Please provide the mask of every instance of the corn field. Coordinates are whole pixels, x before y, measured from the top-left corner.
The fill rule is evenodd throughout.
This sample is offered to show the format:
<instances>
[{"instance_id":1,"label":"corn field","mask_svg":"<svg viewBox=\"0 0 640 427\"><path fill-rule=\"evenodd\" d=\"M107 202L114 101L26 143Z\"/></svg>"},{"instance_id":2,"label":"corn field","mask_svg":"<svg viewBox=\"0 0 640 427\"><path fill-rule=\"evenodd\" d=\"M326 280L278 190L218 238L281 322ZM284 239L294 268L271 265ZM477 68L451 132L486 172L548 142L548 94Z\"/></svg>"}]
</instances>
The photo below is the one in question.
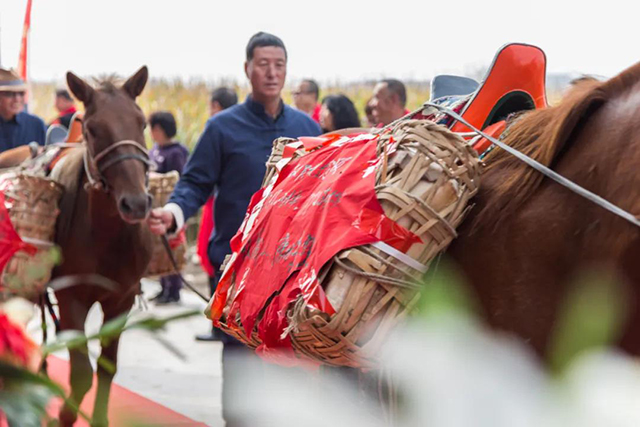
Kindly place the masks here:
<instances>
[{"instance_id":1,"label":"corn field","mask_svg":"<svg viewBox=\"0 0 640 427\"><path fill-rule=\"evenodd\" d=\"M155 111L162 110L167 110L173 113L178 125L178 132L177 139L192 150L209 116L209 97L212 89L217 86L201 81L185 81L177 79L174 80L151 80L138 101L146 116ZM56 117L56 111L54 107L55 89L64 86L53 83L32 83L30 100L29 104L31 112L41 117L48 123ZM321 97L332 94L341 93L349 97L354 103L361 119L364 123L364 108L372 93L374 83L366 84L333 84L325 88L321 88ZM418 107L429 98L429 84L407 84L407 108L414 109ZM248 87L235 84L225 84L236 89L241 103L250 91ZM285 103L292 105L291 87L287 87L283 92L283 98ZM147 131L147 143L151 144L150 136Z\"/></svg>"}]
</instances>

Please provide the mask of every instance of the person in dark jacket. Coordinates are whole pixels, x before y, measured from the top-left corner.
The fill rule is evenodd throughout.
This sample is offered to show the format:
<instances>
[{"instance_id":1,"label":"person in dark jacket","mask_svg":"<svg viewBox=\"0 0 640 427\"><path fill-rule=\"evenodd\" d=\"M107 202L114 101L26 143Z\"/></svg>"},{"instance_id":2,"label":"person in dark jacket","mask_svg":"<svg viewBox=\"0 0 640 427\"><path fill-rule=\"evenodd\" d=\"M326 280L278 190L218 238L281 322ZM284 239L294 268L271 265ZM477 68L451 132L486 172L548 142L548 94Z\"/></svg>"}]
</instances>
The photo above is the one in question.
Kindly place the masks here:
<instances>
[{"instance_id":1,"label":"person in dark jacket","mask_svg":"<svg viewBox=\"0 0 640 427\"><path fill-rule=\"evenodd\" d=\"M215 198L213 193L205 204L202 210L198 241L197 253L200 258L202 267L208 273L211 296L213 296L217 283L215 271L209 260L208 253L208 244L214 228L213 217L213 203ZM235 90L227 87L218 87L212 91L210 102L210 118L221 112L237 104L238 98ZM224 334L212 324L210 333L196 335L196 340L212 342L222 340Z\"/></svg>"},{"instance_id":2,"label":"person in dark jacket","mask_svg":"<svg viewBox=\"0 0 640 427\"><path fill-rule=\"evenodd\" d=\"M44 145L46 132L46 128L43 120L24 111L25 107L25 95L27 87L26 83L12 70L0 68L0 152L35 142L39 145Z\"/></svg>"},{"instance_id":3,"label":"person in dark jacket","mask_svg":"<svg viewBox=\"0 0 640 427\"><path fill-rule=\"evenodd\" d=\"M149 153L150 158L157 166L156 172L161 173L167 173L173 171L182 172L187 160L189 154L186 147L173 139L177 132L177 128L175 118L170 112L164 111L152 113L149 119L150 130L154 145ZM162 288L161 292L150 300L156 300L156 304L164 304L180 302L180 291L182 284L179 275L175 274L161 277L160 281Z\"/></svg>"},{"instance_id":4,"label":"person in dark jacket","mask_svg":"<svg viewBox=\"0 0 640 427\"><path fill-rule=\"evenodd\" d=\"M186 219L195 214L215 189L216 193L214 215L215 228L209 244L208 256L216 271L216 282L220 277L219 269L226 255L231 254L230 241L242 223L251 197L260 187L266 171L265 164L271 152L273 140L280 137L318 136L321 132L320 126L307 115L284 104L281 98L281 92L285 82L288 58L285 46L281 39L271 34L260 32L251 37L246 49L245 73L250 82L252 90L244 103L233 106L209 119L203 132L167 205L152 211L148 221L151 231L158 234L180 230ZM237 361L244 356L251 357L251 351L225 335L223 354L223 415L228 427L244 425L237 417L242 404L237 398L242 395L241 385L242 367Z\"/></svg>"}]
</instances>

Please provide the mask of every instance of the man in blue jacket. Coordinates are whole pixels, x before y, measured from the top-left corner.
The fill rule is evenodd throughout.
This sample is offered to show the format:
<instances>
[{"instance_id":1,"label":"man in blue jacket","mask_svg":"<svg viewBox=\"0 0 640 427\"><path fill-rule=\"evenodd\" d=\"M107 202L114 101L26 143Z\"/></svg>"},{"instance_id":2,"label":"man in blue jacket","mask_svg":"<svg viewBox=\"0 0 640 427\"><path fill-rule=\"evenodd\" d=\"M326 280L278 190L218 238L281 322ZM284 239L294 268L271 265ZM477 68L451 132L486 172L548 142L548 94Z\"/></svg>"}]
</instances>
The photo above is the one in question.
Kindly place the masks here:
<instances>
[{"instance_id":1,"label":"man in blue jacket","mask_svg":"<svg viewBox=\"0 0 640 427\"><path fill-rule=\"evenodd\" d=\"M11 70L0 68L0 152L35 142L40 145L44 145L46 130L43 120L36 116L30 114L23 111L24 107L25 93L27 89L27 85L16 73Z\"/></svg>"},{"instance_id":2,"label":"man in blue jacket","mask_svg":"<svg viewBox=\"0 0 640 427\"><path fill-rule=\"evenodd\" d=\"M208 255L215 270L219 269L226 255L230 253L230 240L238 230L244 218L251 197L260 187L266 171L265 164L271 152L273 140L280 137L318 136L321 132L320 126L308 116L284 104L281 98L281 92L285 82L287 66L287 51L281 39L271 34L260 32L251 37L246 49L245 73L250 82L252 91L243 104L236 105L216 115L208 121L202 134L167 205L152 211L149 221L150 228L156 235L181 229L188 218L195 214L215 189L214 223L215 227L209 245ZM238 402L230 401L234 388L242 367L237 365L237 357L245 352L245 348L239 346L237 342L227 338L223 349L223 415L228 427L240 425L229 413L230 408L237 413Z\"/></svg>"}]
</instances>

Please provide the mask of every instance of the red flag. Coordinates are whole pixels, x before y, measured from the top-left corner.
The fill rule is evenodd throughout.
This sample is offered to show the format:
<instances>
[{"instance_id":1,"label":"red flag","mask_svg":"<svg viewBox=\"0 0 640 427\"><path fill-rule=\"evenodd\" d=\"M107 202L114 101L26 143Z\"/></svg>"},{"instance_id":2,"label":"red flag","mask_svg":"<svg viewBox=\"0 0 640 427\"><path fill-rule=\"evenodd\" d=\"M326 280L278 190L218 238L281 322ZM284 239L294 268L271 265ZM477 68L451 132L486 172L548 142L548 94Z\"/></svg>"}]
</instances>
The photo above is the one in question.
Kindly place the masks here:
<instances>
[{"instance_id":1,"label":"red flag","mask_svg":"<svg viewBox=\"0 0 640 427\"><path fill-rule=\"evenodd\" d=\"M20 75L21 79L27 82L28 78L27 62L28 58L28 39L30 28L31 18L32 0L28 0L26 10L24 23L19 56L18 65L18 74Z\"/></svg>"},{"instance_id":2,"label":"red flag","mask_svg":"<svg viewBox=\"0 0 640 427\"><path fill-rule=\"evenodd\" d=\"M7 210L5 204L5 198L4 193L0 192L0 272L2 272L14 254L19 250L23 250L33 256L37 251L37 248L33 245L24 242L17 233L12 224Z\"/></svg>"}]
</instances>

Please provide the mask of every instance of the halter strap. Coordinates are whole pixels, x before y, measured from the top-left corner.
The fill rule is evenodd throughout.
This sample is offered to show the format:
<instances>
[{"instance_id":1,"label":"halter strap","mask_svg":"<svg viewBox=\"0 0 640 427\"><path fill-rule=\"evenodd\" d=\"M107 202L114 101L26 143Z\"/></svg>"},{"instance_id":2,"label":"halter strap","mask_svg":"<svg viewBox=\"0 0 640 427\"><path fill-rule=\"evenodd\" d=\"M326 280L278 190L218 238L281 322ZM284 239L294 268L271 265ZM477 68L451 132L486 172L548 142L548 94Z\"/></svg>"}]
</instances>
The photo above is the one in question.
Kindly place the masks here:
<instances>
[{"instance_id":1,"label":"halter strap","mask_svg":"<svg viewBox=\"0 0 640 427\"><path fill-rule=\"evenodd\" d=\"M154 163L150 161L148 151L137 142L133 140L122 140L110 146L90 159L90 155L88 147L85 141L85 151L83 155L84 166L90 186L96 189L107 191L108 187L106 180L102 175L105 170L117 163L130 159L136 160L142 162L148 170L154 167ZM100 161L105 159L106 156L123 146L128 146L136 148L141 154L124 154L111 158L100 164ZM92 169L95 169L95 174L98 178L95 178Z\"/></svg>"},{"instance_id":2,"label":"halter strap","mask_svg":"<svg viewBox=\"0 0 640 427\"><path fill-rule=\"evenodd\" d=\"M98 165L101 159L102 159L108 154L118 148L122 146L132 146L140 151L148 158L149 156L148 151L144 148L137 142L133 140L122 140L110 146L98 154L94 156L94 162Z\"/></svg>"}]
</instances>

